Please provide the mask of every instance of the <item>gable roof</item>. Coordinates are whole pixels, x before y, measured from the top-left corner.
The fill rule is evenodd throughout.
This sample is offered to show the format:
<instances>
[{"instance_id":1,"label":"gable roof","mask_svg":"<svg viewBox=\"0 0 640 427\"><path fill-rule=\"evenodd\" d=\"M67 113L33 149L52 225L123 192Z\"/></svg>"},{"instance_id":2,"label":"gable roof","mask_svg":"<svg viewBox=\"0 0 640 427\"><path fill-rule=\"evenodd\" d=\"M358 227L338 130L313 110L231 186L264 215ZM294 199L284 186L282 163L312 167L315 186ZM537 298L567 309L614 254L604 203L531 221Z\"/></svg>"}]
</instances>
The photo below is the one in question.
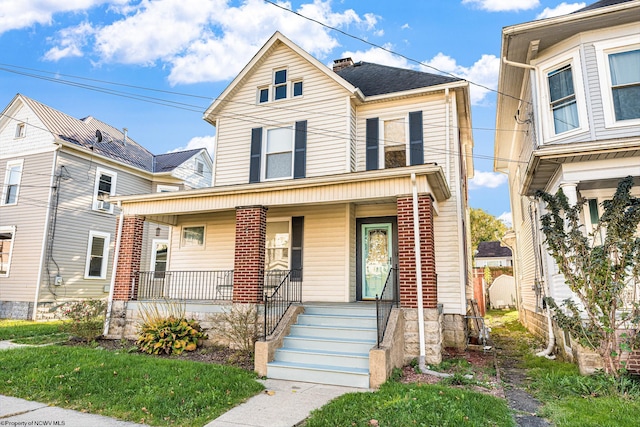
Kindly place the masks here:
<instances>
[{"instance_id":1,"label":"gable roof","mask_svg":"<svg viewBox=\"0 0 640 427\"><path fill-rule=\"evenodd\" d=\"M577 13L581 12L600 8L615 5L621 3L627 2L633 0L601 0L596 2L578 10L571 13Z\"/></svg>"},{"instance_id":2,"label":"gable roof","mask_svg":"<svg viewBox=\"0 0 640 427\"><path fill-rule=\"evenodd\" d=\"M463 79L429 73L366 62L359 62L343 68L336 72L339 76L347 81L352 85L360 89L365 96L372 96L400 92L443 84L462 81Z\"/></svg>"},{"instance_id":3,"label":"gable roof","mask_svg":"<svg viewBox=\"0 0 640 427\"><path fill-rule=\"evenodd\" d=\"M511 257L512 253L511 249L507 247L501 246L501 242L497 241L492 241L488 242L480 242L475 256L477 258L498 258Z\"/></svg>"},{"instance_id":4,"label":"gable roof","mask_svg":"<svg viewBox=\"0 0 640 427\"><path fill-rule=\"evenodd\" d=\"M168 172L173 170L200 152L205 150L201 148L199 149L194 149L163 154L155 156L154 172L160 173L163 172Z\"/></svg>"},{"instance_id":5,"label":"gable roof","mask_svg":"<svg viewBox=\"0 0 640 427\"><path fill-rule=\"evenodd\" d=\"M91 116L80 119L75 118L24 95L18 93L12 103L18 98L33 111L55 138L65 141L98 155L111 159L150 173L161 172L169 172L204 149L195 149L159 155L155 155L132 139L129 135L125 136L121 130ZM101 142L96 141L96 131L100 131L102 138Z\"/></svg>"}]
</instances>

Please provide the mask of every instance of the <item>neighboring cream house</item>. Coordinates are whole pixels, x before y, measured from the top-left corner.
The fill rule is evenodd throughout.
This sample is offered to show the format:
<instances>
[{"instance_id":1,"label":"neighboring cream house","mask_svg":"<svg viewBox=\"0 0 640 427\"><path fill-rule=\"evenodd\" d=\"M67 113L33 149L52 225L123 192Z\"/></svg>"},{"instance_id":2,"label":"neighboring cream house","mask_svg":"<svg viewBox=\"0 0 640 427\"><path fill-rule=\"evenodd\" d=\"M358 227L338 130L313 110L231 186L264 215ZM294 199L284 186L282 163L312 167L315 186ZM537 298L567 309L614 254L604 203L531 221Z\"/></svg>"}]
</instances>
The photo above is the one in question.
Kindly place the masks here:
<instances>
[{"instance_id":1,"label":"neighboring cream house","mask_svg":"<svg viewBox=\"0 0 640 427\"><path fill-rule=\"evenodd\" d=\"M470 246L468 236L467 178L473 172L469 84L461 79L345 59L335 62L333 71L278 32L273 35L203 115L217 129L212 188L191 191L115 198L124 210L124 230L142 230L144 219L173 225L166 275L137 276L137 249L123 241L114 294L111 336L122 336L124 324L118 319L134 315L135 301L163 295L199 303L192 311L203 310L210 302L260 304L264 296L286 300L277 287L289 280L300 283L301 297L287 297L303 303L303 311L279 350L271 347L267 356L258 349L256 370L271 377L370 386L369 351L375 345L375 298L398 273L400 308L384 338L397 340L390 350L397 365L419 356L421 343L427 359L437 364L444 346L464 346L466 303L470 289ZM417 283L421 274L425 315L425 339L419 340ZM209 285L210 292L204 292L183 274L190 273ZM348 353L356 367L335 360L335 353ZM356 372L361 379L340 379L338 372ZM414 237L414 219L419 223L418 249ZM421 255L421 272L416 273L416 249ZM301 338L323 333L311 343ZM373 309L373 326L366 320ZM258 366L262 357L269 366ZM368 326L354 330L361 321ZM385 292L394 294L390 284ZM312 327L312 319L322 323Z\"/></svg>"},{"instance_id":2,"label":"neighboring cream house","mask_svg":"<svg viewBox=\"0 0 640 427\"><path fill-rule=\"evenodd\" d=\"M178 190L210 186L212 162L206 150L200 149L155 156L130 138L126 133L92 117L76 119L18 93L0 115L0 179L2 183L0 206L0 318L33 319L50 316L58 303L85 298L107 298L111 283L117 221L120 209L106 199L113 196ZM144 268L152 270L163 267L168 241L169 226L147 223L143 248Z\"/></svg>"},{"instance_id":3,"label":"neighboring cream house","mask_svg":"<svg viewBox=\"0 0 640 427\"><path fill-rule=\"evenodd\" d=\"M530 330L546 336L547 324L543 309L543 296L550 296L560 301L573 296L557 267L545 250L539 222L544 206L532 197L537 189L553 193L561 188L572 203L585 200L584 223L588 232L602 213L602 201L612 196L619 180L630 175L636 177L636 183L640 186L640 1L608 1L597 2L572 14L505 27L502 33L502 62L499 79L495 148L495 170L508 173L514 231L507 238L514 248L515 272L519 298L520 319ZM570 355L575 354L575 345L567 333L557 335L558 346Z\"/></svg>"}]
</instances>

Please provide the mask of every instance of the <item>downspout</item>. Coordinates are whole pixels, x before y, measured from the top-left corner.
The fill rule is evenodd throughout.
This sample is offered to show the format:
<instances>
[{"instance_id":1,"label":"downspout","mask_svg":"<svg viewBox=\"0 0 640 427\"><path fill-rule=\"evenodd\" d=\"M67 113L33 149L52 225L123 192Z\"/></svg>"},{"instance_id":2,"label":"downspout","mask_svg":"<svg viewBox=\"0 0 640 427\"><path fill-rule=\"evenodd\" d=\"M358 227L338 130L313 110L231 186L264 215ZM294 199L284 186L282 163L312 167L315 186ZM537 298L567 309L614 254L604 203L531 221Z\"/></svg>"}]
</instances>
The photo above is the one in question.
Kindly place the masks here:
<instances>
[{"instance_id":1,"label":"downspout","mask_svg":"<svg viewBox=\"0 0 640 427\"><path fill-rule=\"evenodd\" d=\"M534 256L536 265L535 268L535 280L542 279L542 270L541 265L542 263L540 250L541 248L538 243L537 234L538 231L536 226L537 222L537 209L530 204L529 207L530 219L532 226L532 232L534 251L535 249ZM555 346L555 337L553 329L551 311L548 304L544 302L546 318L547 318L548 334L548 344L546 349L540 352L536 353L536 356L543 357L554 360L556 356L552 354ZM545 295L549 295L548 283L547 285L545 281L544 291ZM535 202L530 199L530 202L534 203L535 207Z\"/></svg>"},{"instance_id":2,"label":"downspout","mask_svg":"<svg viewBox=\"0 0 640 427\"><path fill-rule=\"evenodd\" d=\"M123 210L121 206L121 202L118 202L118 208L120 208L120 214L114 256L112 271L112 275L110 283L110 288L109 292L107 309L104 324L103 335L107 336L109 329L113 302L115 283L117 269L120 249L121 239L123 227L124 218L124 214Z\"/></svg>"},{"instance_id":3,"label":"downspout","mask_svg":"<svg viewBox=\"0 0 640 427\"><path fill-rule=\"evenodd\" d=\"M455 153L455 150L449 150L451 145L450 138L450 103L449 88L445 88L445 135L446 147L445 154L446 158L445 165L445 172L446 176L447 184L451 185L450 168L450 159L451 153Z\"/></svg>"},{"instance_id":4,"label":"downspout","mask_svg":"<svg viewBox=\"0 0 640 427\"><path fill-rule=\"evenodd\" d=\"M419 221L418 198L416 180L416 174L411 172L412 192L414 244L416 279L417 294L418 316L419 344L420 351L419 356L419 368L422 373L440 377L450 377L450 374L438 372L427 369L425 360L426 356L425 351L424 320L423 288L421 262L420 240L419 229Z\"/></svg>"},{"instance_id":5,"label":"downspout","mask_svg":"<svg viewBox=\"0 0 640 427\"><path fill-rule=\"evenodd\" d=\"M49 191L49 195L46 214L41 251L37 284L35 292L34 309L33 308L32 320L37 320L37 309L40 293L40 289L42 285L42 275L44 268L46 250L48 242L49 226L51 215L51 208L54 180L56 173L58 155L61 145L57 145L54 151L53 158Z\"/></svg>"},{"instance_id":6,"label":"downspout","mask_svg":"<svg viewBox=\"0 0 640 427\"><path fill-rule=\"evenodd\" d=\"M536 67L529 64L521 63L508 60L503 55L502 60L502 62L507 65L513 66L514 67L527 69L534 70L536 69Z\"/></svg>"}]
</instances>

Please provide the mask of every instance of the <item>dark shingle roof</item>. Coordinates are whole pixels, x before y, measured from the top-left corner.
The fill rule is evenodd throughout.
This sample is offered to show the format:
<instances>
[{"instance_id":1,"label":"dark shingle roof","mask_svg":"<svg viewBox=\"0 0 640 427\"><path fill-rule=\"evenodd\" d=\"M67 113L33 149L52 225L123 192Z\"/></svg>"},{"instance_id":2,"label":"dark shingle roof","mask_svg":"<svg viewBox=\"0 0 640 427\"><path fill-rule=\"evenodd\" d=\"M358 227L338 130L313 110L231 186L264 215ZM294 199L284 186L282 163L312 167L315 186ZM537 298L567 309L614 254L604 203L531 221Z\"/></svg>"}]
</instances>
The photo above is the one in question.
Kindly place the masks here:
<instances>
[{"instance_id":1,"label":"dark shingle roof","mask_svg":"<svg viewBox=\"0 0 640 427\"><path fill-rule=\"evenodd\" d=\"M359 62L337 71L337 74L348 82L362 91L365 96L370 96L393 93L454 82L463 80L462 79L434 74L364 62Z\"/></svg>"},{"instance_id":2,"label":"dark shingle roof","mask_svg":"<svg viewBox=\"0 0 640 427\"><path fill-rule=\"evenodd\" d=\"M501 246L501 242L497 241L491 241L489 242L480 242L478 245L478 249L475 255L476 258L493 258L512 257L512 251L507 247Z\"/></svg>"},{"instance_id":3,"label":"dark shingle roof","mask_svg":"<svg viewBox=\"0 0 640 427\"><path fill-rule=\"evenodd\" d=\"M614 5L630 1L633 1L631 0L600 0L574 12L572 13L577 13L586 11L600 8Z\"/></svg>"},{"instance_id":4,"label":"dark shingle roof","mask_svg":"<svg viewBox=\"0 0 640 427\"><path fill-rule=\"evenodd\" d=\"M189 159L202 150L203 149L193 149L189 150L168 153L155 156L155 163L154 172L166 172L171 171Z\"/></svg>"}]
</instances>

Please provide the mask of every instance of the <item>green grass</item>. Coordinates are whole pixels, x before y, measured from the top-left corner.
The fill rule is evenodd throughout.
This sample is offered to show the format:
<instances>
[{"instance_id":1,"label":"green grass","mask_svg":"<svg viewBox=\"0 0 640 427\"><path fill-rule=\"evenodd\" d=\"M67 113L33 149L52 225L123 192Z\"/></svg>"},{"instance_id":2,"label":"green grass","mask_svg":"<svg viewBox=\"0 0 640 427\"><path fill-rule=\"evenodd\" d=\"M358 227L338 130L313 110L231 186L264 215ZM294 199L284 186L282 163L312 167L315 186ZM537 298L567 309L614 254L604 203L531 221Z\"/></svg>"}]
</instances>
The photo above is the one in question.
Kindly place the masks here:
<instances>
[{"instance_id":1,"label":"green grass","mask_svg":"<svg viewBox=\"0 0 640 427\"><path fill-rule=\"evenodd\" d=\"M63 322L61 321L39 322L18 320L0 320L0 340L13 340L15 343L19 339L42 337L41 339L45 339L44 337L61 334Z\"/></svg>"},{"instance_id":2,"label":"green grass","mask_svg":"<svg viewBox=\"0 0 640 427\"><path fill-rule=\"evenodd\" d=\"M130 421L159 425L201 426L243 401L261 391L264 387L254 380L255 375L237 368L180 360L155 358L144 355L93 349L85 347L52 346L27 348L0 351L0 394L24 398L66 408L85 411Z\"/></svg>"},{"instance_id":3,"label":"green grass","mask_svg":"<svg viewBox=\"0 0 640 427\"><path fill-rule=\"evenodd\" d=\"M549 419L558 427L634 427L639 425L638 416L640 412L640 381L629 377L622 377L618 379L602 374L587 376L581 376L577 365L570 363L538 357L533 354L533 349L544 346L530 335L518 321L517 312L490 311L486 317L492 329L491 333L495 340L509 349L509 357L520 360L519 366L526 370L528 378L528 392L545 404L539 414Z\"/></svg>"},{"instance_id":4,"label":"green grass","mask_svg":"<svg viewBox=\"0 0 640 427\"><path fill-rule=\"evenodd\" d=\"M370 421L375 419L380 427L389 426L435 426L444 427L453 426L458 427L515 426L505 401L491 396L467 390L436 385L416 384L406 384L390 381L381 386L378 391L370 393L350 393L337 398L323 407L313 412L305 425L306 427L337 426L371 426Z\"/></svg>"}]
</instances>

